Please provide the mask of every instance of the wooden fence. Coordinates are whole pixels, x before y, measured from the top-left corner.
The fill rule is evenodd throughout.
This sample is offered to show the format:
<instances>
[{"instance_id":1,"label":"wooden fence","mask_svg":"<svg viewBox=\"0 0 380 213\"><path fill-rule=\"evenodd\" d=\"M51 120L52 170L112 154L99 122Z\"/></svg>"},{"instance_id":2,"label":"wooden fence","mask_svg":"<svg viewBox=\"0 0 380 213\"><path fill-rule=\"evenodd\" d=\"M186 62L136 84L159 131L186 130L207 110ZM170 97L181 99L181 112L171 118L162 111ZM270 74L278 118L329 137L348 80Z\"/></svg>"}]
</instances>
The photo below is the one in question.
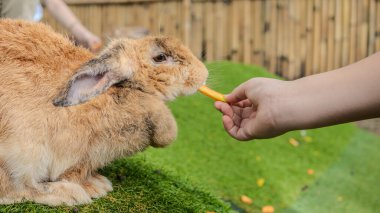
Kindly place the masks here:
<instances>
[{"instance_id":1,"label":"wooden fence","mask_svg":"<svg viewBox=\"0 0 380 213\"><path fill-rule=\"evenodd\" d=\"M321 72L326 71L352 63L380 50L380 1L376 0L191 0L74 0L65 0L86 27L104 38L106 34L114 29L129 26L142 26L148 28L152 34L169 35L179 37L185 44L189 46L198 57L208 61L227 59L240 62L265 66L269 70L290 79ZM65 32L48 14L44 20L60 31Z\"/></svg>"}]
</instances>

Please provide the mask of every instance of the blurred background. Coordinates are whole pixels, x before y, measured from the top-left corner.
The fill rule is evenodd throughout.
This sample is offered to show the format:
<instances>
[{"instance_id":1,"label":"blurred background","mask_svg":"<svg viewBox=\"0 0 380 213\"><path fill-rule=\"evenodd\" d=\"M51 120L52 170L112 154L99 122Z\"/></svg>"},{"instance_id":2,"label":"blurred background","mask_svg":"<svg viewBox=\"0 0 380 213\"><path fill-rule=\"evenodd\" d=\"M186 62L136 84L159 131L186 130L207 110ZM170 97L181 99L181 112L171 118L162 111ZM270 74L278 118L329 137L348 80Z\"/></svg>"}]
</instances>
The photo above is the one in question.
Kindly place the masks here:
<instances>
[{"instance_id":1,"label":"blurred background","mask_svg":"<svg viewBox=\"0 0 380 213\"><path fill-rule=\"evenodd\" d=\"M270 71L288 79L293 79L312 74L326 71L352 63L380 50L380 2L375 0L65 0L74 13L87 28L106 41L108 37L113 37L127 34L134 35L148 32L154 35L160 34L178 37L200 58L207 61L227 60L264 66ZM43 20L51 25L60 32L66 32L47 12Z\"/></svg>"}]
</instances>

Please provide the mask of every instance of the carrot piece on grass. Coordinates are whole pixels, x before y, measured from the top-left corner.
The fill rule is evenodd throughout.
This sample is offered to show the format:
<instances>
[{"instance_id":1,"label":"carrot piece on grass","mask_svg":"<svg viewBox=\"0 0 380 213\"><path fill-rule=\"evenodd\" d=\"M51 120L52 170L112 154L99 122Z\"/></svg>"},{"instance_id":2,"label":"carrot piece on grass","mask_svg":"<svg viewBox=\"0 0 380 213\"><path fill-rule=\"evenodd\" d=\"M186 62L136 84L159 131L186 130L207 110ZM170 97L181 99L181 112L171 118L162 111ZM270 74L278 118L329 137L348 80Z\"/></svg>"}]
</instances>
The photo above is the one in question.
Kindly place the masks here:
<instances>
[{"instance_id":1,"label":"carrot piece on grass","mask_svg":"<svg viewBox=\"0 0 380 213\"><path fill-rule=\"evenodd\" d=\"M240 198L241 202L246 203L244 204L251 205L253 203L252 199L245 195L242 195Z\"/></svg>"},{"instance_id":2,"label":"carrot piece on grass","mask_svg":"<svg viewBox=\"0 0 380 213\"><path fill-rule=\"evenodd\" d=\"M266 206L262 207L262 213L274 213L275 210L273 206Z\"/></svg>"},{"instance_id":3,"label":"carrot piece on grass","mask_svg":"<svg viewBox=\"0 0 380 213\"><path fill-rule=\"evenodd\" d=\"M198 91L207 96L217 101L219 101L226 102L225 97L224 95L211 89L204 85L202 86L198 89Z\"/></svg>"}]
</instances>

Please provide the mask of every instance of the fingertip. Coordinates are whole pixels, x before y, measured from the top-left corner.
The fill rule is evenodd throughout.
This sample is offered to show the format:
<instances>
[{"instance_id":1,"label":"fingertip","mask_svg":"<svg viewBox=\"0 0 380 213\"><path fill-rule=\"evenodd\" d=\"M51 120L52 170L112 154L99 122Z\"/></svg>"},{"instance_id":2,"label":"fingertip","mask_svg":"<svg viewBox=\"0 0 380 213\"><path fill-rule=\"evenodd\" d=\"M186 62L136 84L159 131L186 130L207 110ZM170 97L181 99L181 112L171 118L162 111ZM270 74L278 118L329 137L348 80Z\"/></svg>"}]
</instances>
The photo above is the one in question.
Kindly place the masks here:
<instances>
[{"instance_id":1,"label":"fingertip","mask_svg":"<svg viewBox=\"0 0 380 213\"><path fill-rule=\"evenodd\" d=\"M227 110L226 110L229 106L229 105L223 102L218 101L214 103L214 107L219 111L224 114L227 114L225 113L229 111Z\"/></svg>"},{"instance_id":2,"label":"fingertip","mask_svg":"<svg viewBox=\"0 0 380 213\"><path fill-rule=\"evenodd\" d=\"M216 101L215 103L214 101L214 106L216 109L220 109L221 107L222 102L218 101Z\"/></svg>"}]
</instances>

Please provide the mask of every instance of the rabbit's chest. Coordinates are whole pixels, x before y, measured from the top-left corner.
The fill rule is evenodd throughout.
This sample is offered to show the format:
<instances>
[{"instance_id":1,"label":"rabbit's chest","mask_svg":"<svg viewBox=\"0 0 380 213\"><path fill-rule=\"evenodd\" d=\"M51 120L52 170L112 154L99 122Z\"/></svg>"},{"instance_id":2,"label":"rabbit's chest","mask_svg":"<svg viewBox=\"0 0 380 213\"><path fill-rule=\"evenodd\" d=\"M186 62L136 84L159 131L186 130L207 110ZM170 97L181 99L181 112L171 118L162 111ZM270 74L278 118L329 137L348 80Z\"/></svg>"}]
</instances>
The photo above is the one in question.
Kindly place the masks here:
<instances>
[{"instance_id":1,"label":"rabbit's chest","mask_svg":"<svg viewBox=\"0 0 380 213\"><path fill-rule=\"evenodd\" d=\"M143 150L150 145L155 133L155 124L151 120L149 116L145 116L136 118L110 126L102 131L102 135L95 135L92 142L93 146L90 147L90 155L93 161L97 161L99 166L103 165L117 158L125 156L129 156Z\"/></svg>"}]
</instances>

